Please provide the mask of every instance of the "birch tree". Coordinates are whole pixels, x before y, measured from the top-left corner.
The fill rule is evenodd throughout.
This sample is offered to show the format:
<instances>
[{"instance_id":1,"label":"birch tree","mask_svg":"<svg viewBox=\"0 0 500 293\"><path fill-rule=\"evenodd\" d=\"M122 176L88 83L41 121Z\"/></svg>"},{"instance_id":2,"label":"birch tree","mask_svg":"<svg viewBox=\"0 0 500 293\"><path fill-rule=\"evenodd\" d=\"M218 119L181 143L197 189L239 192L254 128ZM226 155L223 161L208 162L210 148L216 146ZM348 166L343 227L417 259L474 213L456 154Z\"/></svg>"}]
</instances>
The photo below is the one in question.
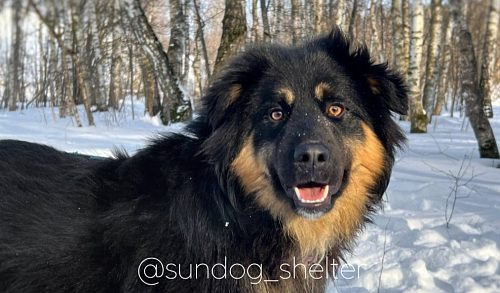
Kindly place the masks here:
<instances>
[{"instance_id":1,"label":"birch tree","mask_svg":"<svg viewBox=\"0 0 500 293\"><path fill-rule=\"evenodd\" d=\"M491 93L491 89L493 85L493 76L495 72L497 39L500 13L500 0L490 0L490 5L488 15L486 37L484 44L483 58L481 71L480 86L483 107L485 113L488 118L492 118L493 114Z\"/></svg>"},{"instance_id":2,"label":"birch tree","mask_svg":"<svg viewBox=\"0 0 500 293\"><path fill-rule=\"evenodd\" d=\"M111 51L110 80L109 95L108 104L108 108L114 109L118 109L118 102L122 95L122 79L121 75L122 69L121 46L121 41L123 34L121 17L119 13L120 7L119 0L113 0L113 4L111 10L112 33L111 37L112 47Z\"/></svg>"},{"instance_id":3,"label":"birch tree","mask_svg":"<svg viewBox=\"0 0 500 293\"><path fill-rule=\"evenodd\" d=\"M299 42L300 38L299 17L299 0L291 0L291 10L292 18L291 16L292 23L291 27L292 31L292 42L293 44L297 44Z\"/></svg>"},{"instance_id":4,"label":"birch tree","mask_svg":"<svg viewBox=\"0 0 500 293\"><path fill-rule=\"evenodd\" d=\"M402 72L402 67L404 55L404 45L403 40L404 36L403 31L402 15L401 6L401 0L392 0L392 10L391 10L393 26L393 36L394 58L394 68L397 70Z\"/></svg>"},{"instance_id":5,"label":"birch tree","mask_svg":"<svg viewBox=\"0 0 500 293\"><path fill-rule=\"evenodd\" d=\"M423 110L421 94L421 89L420 66L422 58L423 37L424 23L424 10L422 0L414 0L412 7L412 25L410 47L410 59L408 79L411 117L411 133L427 133L427 117Z\"/></svg>"},{"instance_id":6,"label":"birch tree","mask_svg":"<svg viewBox=\"0 0 500 293\"><path fill-rule=\"evenodd\" d=\"M259 30L258 11L258 0L252 0L252 20L251 35L251 40L256 43L260 41Z\"/></svg>"},{"instance_id":7,"label":"birch tree","mask_svg":"<svg viewBox=\"0 0 500 293\"><path fill-rule=\"evenodd\" d=\"M260 0L261 8L264 32L263 33L263 41L266 43L271 41L271 34L269 22L267 5L266 2L266 0Z\"/></svg>"},{"instance_id":8,"label":"birch tree","mask_svg":"<svg viewBox=\"0 0 500 293\"><path fill-rule=\"evenodd\" d=\"M163 124L169 124L174 122L185 121L191 119L192 111L191 100L181 91L178 78L170 64L168 56L165 52L161 43L149 23L140 4L140 0L120 0L126 17L137 42L143 51L147 56L152 65L156 80L160 87L164 95L161 117Z\"/></svg>"},{"instance_id":9,"label":"birch tree","mask_svg":"<svg viewBox=\"0 0 500 293\"><path fill-rule=\"evenodd\" d=\"M180 78L182 75L183 67L184 44L185 19L183 8L183 0L170 0L170 17L172 25L170 32L170 38L169 45L167 53L170 64L176 76Z\"/></svg>"},{"instance_id":10,"label":"birch tree","mask_svg":"<svg viewBox=\"0 0 500 293\"><path fill-rule=\"evenodd\" d=\"M371 47L375 50L375 54L379 59L379 63L381 63L385 62L385 58L383 52L382 46L379 38L378 31L376 23L376 2L375 0L371 0L370 15L370 21L372 36L372 43Z\"/></svg>"},{"instance_id":11,"label":"birch tree","mask_svg":"<svg viewBox=\"0 0 500 293\"><path fill-rule=\"evenodd\" d=\"M345 0L338 0L337 5L336 24L345 32L347 31L346 22L347 22L346 17L346 5Z\"/></svg>"},{"instance_id":12,"label":"birch tree","mask_svg":"<svg viewBox=\"0 0 500 293\"><path fill-rule=\"evenodd\" d=\"M319 35L321 32L322 28L321 28L323 12L323 0L316 0L315 5L315 17L314 30L316 35Z\"/></svg>"},{"instance_id":13,"label":"birch tree","mask_svg":"<svg viewBox=\"0 0 500 293\"><path fill-rule=\"evenodd\" d=\"M431 5L431 12L432 12L428 46L426 67L425 74L425 81L423 97L423 105L429 121L431 120L435 100L436 88L439 67L439 63L440 43L439 45L442 18L441 13L441 0L432 0Z\"/></svg>"},{"instance_id":14,"label":"birch tree","mask_svg":"<svg viewBox=\"0 0 500 293\"><path fill-rule=\"evenodd\" d=\"M348 27L349 33L349 38L352 40L356 39L355 38L354 33L354 29L356 20L358 5L358 0L353 0L353 4L352 8L351 15L349 23L349 29Z\"/></svg>"},{"instance_id":15,"label":"birch tree","mask_svg":"<svg viewBox=\"0 0 500 293\"><path fill-rule=\"evenodd\" d=\"M97 4L98 0L91 0L88 14L89 16L90 31L91 43L92 49L94 53L94 60L91 61L95 66L97 74L94 76L93 80L95 81L96 103L99 110L105 110L106 106L106 92L105 88L103 63L101 43L100 36L100 31L98 27L98 20L97 15L99 11Z\"/></svg>"},{"instance_id":16,"label":"birch tree","mask_svg":"<svg viewBox=\"0 0 500 293\"><path fill-rule=\"evenodd\" d=\"M402 0L402 17L403 35L402 40L403 38L403 56L401 62L402 71L404 77L408 77L409 64L410 52L410 38L411 40L410 31L410 9L409 0Z\"/></svg>"},{"instance_id":17,"label":"birch tree","mask_svg":"<svg viewBox=\"0 0 500 293\"><path fill-rule=\"evenodd\" d=\"M9 107L9 111L15 111L17 108L17 103L20 99L21 91L21 77L20 73L21 71L21 55L22 33L21 23L22 15L22 1L13 1L12 28L13 41L11 43L11 55L9 72L10 70L9 79L9 94L8 99Z\"/></svg>"},{"instance_id":18,"label":"birch tree","mask_svg":"<svg viewBox=\"0 0 500 293\"><path fill-rule=\"evenodd\" d=\"M433 115L440 115L445 98L446 86L449 80L450 75L452 42L452 36L453 34L452 25L449 20L446 26L445 31L443 29L444 35L441 39L443 40L441 45L442 51L441 55L444 55L442 59L441 65L439 70L438 83L438 87L435 106L433 111Z\"/></svg>"},{"instance_id":19,"label":"birch tree","mask_svg":"<svg viewBox=\"0 0 500 293\"><path fill-rule=\"evenodd\" d=\"M217 54L216 60L212 74L216 74L237 51L241 48L247 31L245 13L245 8L241 0L226 0L225 14L223 20L223 30L220 43Z\"/></svg>"},{"instance_id":20,"label":"birch tree","mask_svg":"<svg viewBox=\"0 0 500 293\"><path fill-rule=\"evenodd\" d=\"M460 51L461 79L462 80L461 93L466 105L466 112L476 137L478 143L480 158L500 158L499 153L495 138L490 124L484 112L480 97L480 90L477 81L477 65L472 38L467 26L463 12L463 4L462 0L450 0L451 11L454 27L457 34Z\"/></svg>"}]
</instances>

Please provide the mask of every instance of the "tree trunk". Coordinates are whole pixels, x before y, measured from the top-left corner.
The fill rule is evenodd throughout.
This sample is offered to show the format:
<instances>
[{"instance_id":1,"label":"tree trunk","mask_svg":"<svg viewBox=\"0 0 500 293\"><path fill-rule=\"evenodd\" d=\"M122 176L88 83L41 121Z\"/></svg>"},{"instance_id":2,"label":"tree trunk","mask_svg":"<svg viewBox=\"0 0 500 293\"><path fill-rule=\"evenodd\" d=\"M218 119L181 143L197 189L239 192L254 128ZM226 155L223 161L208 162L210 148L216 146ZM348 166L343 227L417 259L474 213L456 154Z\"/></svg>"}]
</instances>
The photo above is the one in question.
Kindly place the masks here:
<instances>
[{"instance_id":1,"label":"tree trunk","mask_svg":"<svg viewBox=\"0 0 500 293\"><path fill-rule=\"evenodd\" d=\"M376 23L376 2L375 0L371 0L370 15L370 20L372 35L372 39L373 41L372 46L375 51L375 55L379 57L379 63L381 63L385 62L385 59L383 53L383 49L381 45L378 33L378 31Z\"/></svg>"},{"instance_id":2,"label":"tree trunk","mask_svg":"<svg viewBox=\"0 0 500 293\"><path fill-rule=\"evenodd\" d=\"M145 99L145 111L148 112L151 117L156 116L160 111L160 98L156 90L154 72L153 74L153 69L149 61L149 60L145 54L141 54L141 60L140 64L142 80Z\"/></svg>"},{"instance_id":3,"label":"tree trunk","mask_svg":"<svg viewBox=\"0 0 500 293\"><path fill-rule=\"evenodd\" d=\"M198 27L197 30L197 34L202 46L203 58L204 56L205 64L205 69L207 77L207 79L210 79L211 75L210 64L208 54L207 46L205 41L204 30L204 22L202 21L197 2L197 0L193 0L193 5L195 9L195 18L197 22Z\"/></svg>"},{"instance_id":4,"label":"tree trunk","mask_svg":"<svg viewBox=\"0 0 500 293\"><path fill-rule=\"evenodd\" d=\"M452 28L451 19L447 26L445 31L443 30L445 34L441 39L443 40L441 45L442 49L442 53L443 57L439 71L438 82L438 88L435 106L433 113L433 115L441 115L442 108L445 98L446 90L450 75L450 67L452 43L452 36L453 32Z\"/></svg>"},{"instance_id":5,"label":"tree trunk","mask_svg":"<svg viewBox=\"0 0 500 293\"><path fill-rule=\"evenodd\" d=\"M500 0L491 0L490 4L488 16L486 36L484 47L480 82L480 86L483 108L486 115L489 119L493 117L492 100L492 96L491 89L493 85L493 80L495 71L497 39L500 13Z\"/></svg>"},{"instance_id":6,"label":"tree trunk","mask_svg":"<svg viewBox=\"0 0 500 293\"><path fill-rule=\"evenodd\" d=\"M268 15L268 11L267 7L266 0L260 0L262 16L264 30L263 37L263 41L266 43L270 42L272 38L271 35L269 22Z\"/></svg>"},{"instance_id":7,"label":"tree trunk","mask_svg":"<svg viewBox=\"0 0 500 293\"><path fill-rule=\"evenodd\" d=\"M495 138L490 124L484 112L480 97L480 90L477 81L477 63L474 50L472 38L465 21L462 8L463 6L462 0L450 0L451 11L454 27L457 33L459 47L461 55L460 59L461 61L462 97L465 101L466 105L466 111L478 142L479 152L481 158L499 158L499 153Z\"/></svg>"},{"instance_id":8,"label":"tree trunk","mask_svg":"<svg viewBox=\"0 0 500 293\"><path fill-rule=\"evenodd\" d=\"M404 44L403 40L404 36L403 31L402 15L401 6L401 0L392 0L392 8L391 13L392 15L393 33L394 64L393 68L400 72L404 72L402 67L404 62Z\"/></svg>"},{"instance_id":9,"label":"tree trunk","mask_svg":"<svg viewBox=\"0 0 500 293\"><path fill-rule=\"evenodd\" d=\"M410 38L411 40L410 31L410 11L409 0L402 0L402 17L403 35L402 40L403 38L403 56L401 62L401 70L403 73L403 75L406 79L408 76L409 67L410 49Z\"/></svg>"},{"instance_id":10,"label":"tree trunk","mask_svg":"<svg viewBox=\"0 0 500 293\"><path fill-rule=\"evenodd\" d=\"M414 0L412 8L412 26L410 48L410 64L408 77L411 118L411 133L427 133L427 117L424 112L422 102L421 91L420 67L422 56L424 21L424 9L422 0Z\"/></svg>"},{"instance_id":11,"label":"tree trunk","mask_svg":"<svg viewBox=\"0 0 500 293\"><path fill-rule=\"evenodd\" d=\"M322 29L321 24L322 24L322 20L323 10L322 12L323 6L323 0L316 0L315 5L315 22L314 26L315 34L317 35L321 34Z\"/></svg>"},{"instance_id":12,"label":"tree trunk","mask_svg":"<svg viewBox=\"0 0 500 293\"><path fill-rule=\"evenodd\" d=\"M113 24L112 37L111 63L110 68L110 74L111 72L110 81L108 107L114 109L118 109L118 102L121 97L122 99L122 75L121 77L122 70L121 45L121 41L123 36L123 32L121 28L121 24L119 12L120 7L119 4L119 0L114 0L111 15L111 19Z\"/></svg>"},{"instance_id":13,"label":"tree trunk","mask_svg":"<svg viewBox=\"0 0 500 293\"><path fill-rule=\"evenodd\" d=\"M283 0L276 0L276 6L274 18L275 18L275 39L278 41L282 40L281 39L282 23L283 17L283 9L284 5Z\"/></svg>"},{"instance_id":14,"label":"tree trunk","mask_svg":"<svg viewBox=\"0 0 500 293\"><path fill-rule=\"evenodd\" d=\"M167 53L170 65L177 77L181 77L183 73L183 68L184 44L184 29L185 25L184 23L185 19L183 11L183 5L182 0L170 0L170 17L172 25L171 29L169 45Z\"/></svg>"},{"instance_id":15,"label":"tree trunk","mask_svg":"<svg viewBox=\"0 0 500 293\"><path fill-rule=\"evenodd\" d=\"M299 0L291 0L291 15L292 23L291 27L292 33L292 42L293 44L297 44L300 40L299 16Z\"/></svg>"},{"instance_id":16,"label":"tree trunk","mask_svg":"<svg viewBox=\"0 0 500 293\"><path fill-rule=\"evenodd\" d=\"M217 54L216 61L214 67L213 74L216 74L241 47L245 37L247 28L246 26L245 9L241 0L226 0L225 14L223 20L223 30L220 43Z\"/></svg>"},{"instance_id":17,"label":"tree trunk","mask_svg":"<svg viewBox=\"0 0 500 293\"><path fill-rule=\"evenodd\" d=\"M252 19L251 36L251 40L256 43L257 43L260 41L259 30L258 11L257 4L258 4L258 0L252 0Z\"/></svg>"},{"instance_id":18,"label":"tree trunk","mask_svg":"<svg viewBox=\"0 0 500 293\"><path fill-rule=\"evenodd\" d=\"M92 77L95 82L96 104L99 111L103 111L106 110L106 92L104 78L103 60L102 55L101 44L99 35L100 33L98 26L98 19L97 14L99 11L97 5L97 0L90 0L89 15L90 32L92 49L94 53L94 58L93 63L96 69L96 74Z\"/></svg>"},{"instance_id":19,"label":"tree trunk","mask_svg":"<svg viewBox=\"0 0 500 293\"><path fill-rule=\"evenodd\" d=\"M430 123L434 106L436 91L437 79L439 71L439 63L440 45L439 40L440 35L442 18L441 13L441 0L432 0L431 7L432 13L427 55L426 69L424 90L423 97L423 105Z\"/></svg>"},{"instance_id":20,"label":"tree trunk","mask_svg":"<svg viewBox=\"0 0 500 293\"><path fill-rule=\"evenodd\" d=\"M349 22L349 37L353 42L355 38L354 33L354 29L356 20L358 4L358 0L353 0L353 4L350 21Z\"/></svg>"},{"instance_id":21,"label":"tree trunk","mask_svg":"<svg viewBox=\"0 0 500 293\"><path fill-rule=\"evenodd\" d=\"M22 1L13 1L13 5L12 9L14 10L12 22L13 38L11 45L10 74L10 82L9 89L10 97L8 98L9 104L9 111L15 111L17 108L17 103L20 99L21 91L21 77L20 73L21 65L20 67L22 55L21 57L22 30L21 25Z\"/></svg>"},{"instance_id":22,"label":"tree trunk","mask_svg":"<svg viewBox=\"0 0 500 293\"><path fill-rule=\"evenodd\" d=\"M168 56L163 49L163 47L148 21L141 6L139 0L121 0L124 9L122 10L127 18L132 28L135 37L140 47L148 57L154 69L155 77L163 93L168 100L167 111L162 111L162 122L165 124L176 122L189 120L192 116L192 107L190 99L184 95L180 88L178 77L175 73L170 65Z\"/></svg>"},{"instance_id":23,"label":"tree trunk","mask_svg":"<svg viewBox=\"0 0 500 293\"><path fill-rule=\"evenodd\" d=\"M337 5L336 23L344 32L347 31L346 24L347 21L345 16L346 14L346 5L345 0L338 0Z\"/></svg>"}]
</instances>

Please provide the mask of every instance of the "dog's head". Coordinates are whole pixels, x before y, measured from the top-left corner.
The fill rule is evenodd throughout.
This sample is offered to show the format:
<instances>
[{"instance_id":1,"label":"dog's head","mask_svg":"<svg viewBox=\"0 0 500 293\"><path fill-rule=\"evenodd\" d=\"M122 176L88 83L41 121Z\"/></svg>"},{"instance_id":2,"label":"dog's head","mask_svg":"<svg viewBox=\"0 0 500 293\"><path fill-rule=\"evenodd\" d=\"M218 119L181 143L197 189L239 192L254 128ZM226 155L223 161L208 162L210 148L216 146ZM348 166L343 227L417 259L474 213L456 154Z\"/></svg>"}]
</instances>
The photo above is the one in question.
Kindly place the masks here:
<instances>
[{"instance_id":1,"label":"dog's head","mask_svg":"<svg viewBox=\"0 0 500 293\"><path fill-rule=\"evenodd\" d=\"M275 218L283 222L294 222L298 219L324 221L328 226L335 217L341 226L342 217L354 217L352 226L362 221L370 207L379 201L387 186L393 162L395 148L403 142L404 136L391 117L391 111L405 115L408 108L406 90L400 77L387 69L386 65L374 65L365 47L354 49L338 30L334 30L330 35L295 47L270 46L253 49L239 55L225 69L209 90L201 116L210 127L211 133L204 145L204 149L223 175L222 184L234 177L246 193L260 209L266 210Z\"/></svg>"}]
</instances>

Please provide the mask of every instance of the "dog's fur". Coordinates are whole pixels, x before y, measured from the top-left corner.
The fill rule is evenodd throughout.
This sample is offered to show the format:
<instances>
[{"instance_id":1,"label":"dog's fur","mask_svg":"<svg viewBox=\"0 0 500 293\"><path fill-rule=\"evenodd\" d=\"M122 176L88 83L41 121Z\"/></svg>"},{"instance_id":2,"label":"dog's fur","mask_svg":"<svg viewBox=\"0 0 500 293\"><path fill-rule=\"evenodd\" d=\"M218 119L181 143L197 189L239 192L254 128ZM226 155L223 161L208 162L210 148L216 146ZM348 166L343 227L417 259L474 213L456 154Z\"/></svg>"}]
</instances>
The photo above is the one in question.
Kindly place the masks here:
<instances>
[{"instance_id":1,"label":"dog's fur","mask_svg":"<svg viewBox=\"0 0 500 293\"><path fill-rule=\"evenodd\" d=\"M263 279L279 279L280 264L311 260L323 264L329 259L339 261L380 201L389 181L395 150L404 140L403 134L391 118L391 111L403 114L407 111L406 91L401 79L384 65L373 64L365 47L354 49L338 30L329 35L296 47L270 46L252 49L236 57L209 89L198 117L187 125L184 134L168 134L156 139L132 157L122 153L112 159L98 160L58 151L50 147L18 141L0 141L0 292L325 292L326 275L319 280L299 278L252 285L248 277L240 280L205 278L188 280L160 278L157 286L144 285L138 277L138 267L142 260L151 257L186 268L191 264L207 264L226 263L263 264ZM322 207L303 206L287 188L312 181L320 181L334 190ZM311 142L321 145L329 154L323 168L299 166L292 156L299 146ZM340 103L344 110L342 116L330 117L325 107L333 103ZM278 107L285 117L280 121L270 120L269 113Z\"/></svg>"}]
</instances>

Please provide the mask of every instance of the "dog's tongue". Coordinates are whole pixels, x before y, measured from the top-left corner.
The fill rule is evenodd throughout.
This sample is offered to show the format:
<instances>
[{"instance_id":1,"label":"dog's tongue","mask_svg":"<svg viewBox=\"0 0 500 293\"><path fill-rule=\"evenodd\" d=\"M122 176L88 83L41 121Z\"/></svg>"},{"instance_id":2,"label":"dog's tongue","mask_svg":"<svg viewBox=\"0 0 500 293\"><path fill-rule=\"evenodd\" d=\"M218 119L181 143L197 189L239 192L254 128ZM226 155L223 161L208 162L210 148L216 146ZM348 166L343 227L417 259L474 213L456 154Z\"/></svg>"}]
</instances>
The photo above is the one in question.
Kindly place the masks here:
<instances>
[{"instance_id":1,"label":"dog's tongue","mask_svg":"<svg viewBox=\"0 0 500 293\"><path fill-rule=\"evenodd\" d=\"M314 186L297 186L297 190L298 189L300 194L300 198L305 199L303 200L308 200L312 201L321 199L324 196L325 190L326 185L318 185Z\"/></svg>"}]
</instances>

